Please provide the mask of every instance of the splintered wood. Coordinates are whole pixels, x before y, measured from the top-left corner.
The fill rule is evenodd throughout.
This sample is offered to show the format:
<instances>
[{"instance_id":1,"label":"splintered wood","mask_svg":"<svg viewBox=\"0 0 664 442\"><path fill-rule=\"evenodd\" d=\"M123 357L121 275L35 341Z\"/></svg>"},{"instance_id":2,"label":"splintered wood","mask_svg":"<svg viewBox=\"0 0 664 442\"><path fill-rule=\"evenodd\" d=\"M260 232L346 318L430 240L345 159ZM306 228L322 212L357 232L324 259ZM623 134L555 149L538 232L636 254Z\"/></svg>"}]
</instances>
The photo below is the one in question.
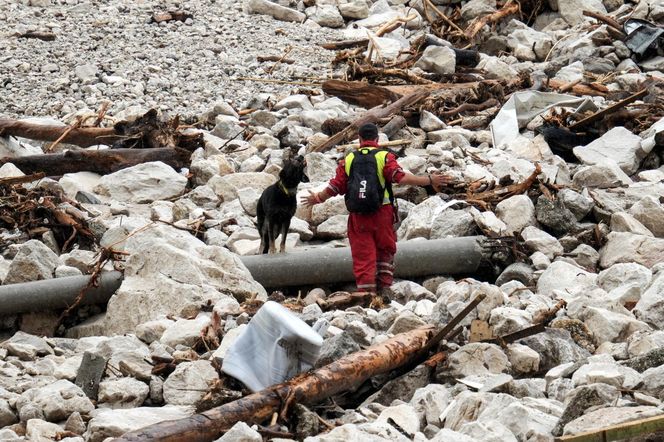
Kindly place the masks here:
<instances>
[{"instance_id":1,"label":"splintered wood","mask_svg":"<svg viewBox=\"0 0 664 442\"><path fill-rule=\"evenodd\" d=\"M34 238L41 238L45 234L51 232L58 246L63 252L68 250L76 243L87 247L95 242L95 238L86 221L86 215L78 203L67 198L56 189L46 185L40 185L39 180L45 176L41 173L22 177L0 179L0 228L20 231L27 239ZM32 183L29 187L21 184ZM0 246L3 246L1 239Z\"/></svg>"}]
</instances>

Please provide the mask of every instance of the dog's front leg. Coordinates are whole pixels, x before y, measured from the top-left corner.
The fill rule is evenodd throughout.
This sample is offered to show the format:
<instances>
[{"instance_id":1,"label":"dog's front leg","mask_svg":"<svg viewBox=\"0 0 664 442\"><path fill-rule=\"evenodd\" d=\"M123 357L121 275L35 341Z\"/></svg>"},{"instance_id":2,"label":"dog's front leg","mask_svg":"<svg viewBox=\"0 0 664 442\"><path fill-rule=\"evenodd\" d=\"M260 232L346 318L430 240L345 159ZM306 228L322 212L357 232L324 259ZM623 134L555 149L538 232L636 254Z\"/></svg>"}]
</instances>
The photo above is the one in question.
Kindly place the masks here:
<instances>
[{"instance_id":1,"label":"dog's front leg","mask_svg":"<svg viewBox=\"0 0 664 442\"><path fill-rule=\"evenodd\" d=\"M275 254L276 252L276 245L275 245L277 234L278 236L279 226L277 225L271 224L269 227L268 231L269 239L269 249L268 253L271 254Z\"/></svg>"},{"instance_id":2,"label":"dog's front leg","mask_svg":"<svg viewBox=\"0 0 664 442\"><path fill-rule=\"evenodd\" d=\"M287 236L289 230L290 224L290 218L289 220L283 223L281 227L281 233L280 231L281 236L280 253L285 253Z\"/></svg>"}]
</instances>

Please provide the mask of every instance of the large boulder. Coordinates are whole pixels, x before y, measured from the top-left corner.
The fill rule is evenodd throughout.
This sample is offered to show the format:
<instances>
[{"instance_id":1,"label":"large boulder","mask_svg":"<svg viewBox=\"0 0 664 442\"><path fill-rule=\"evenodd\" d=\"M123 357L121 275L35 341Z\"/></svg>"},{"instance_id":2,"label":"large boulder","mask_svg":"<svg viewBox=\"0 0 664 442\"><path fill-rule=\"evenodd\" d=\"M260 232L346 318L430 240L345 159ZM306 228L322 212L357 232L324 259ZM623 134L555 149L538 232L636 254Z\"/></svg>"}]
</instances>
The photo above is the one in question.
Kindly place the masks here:
<instances>
[{"instance_id":1,"label":"large boulder","mask_svg":"<svg viewBox=\"0 0 664 442\"><path fill-rule=\"evenodd\" d=\"M639 319L659 329L664 329L664 298L662 295L664 292L664 270L660 270L656 275L648 287L641 296L633 311L635 316Z\"/></svg>"},{"instance_id":2,"label":"large boulder","mask_svg":"<svg viewBox=\"0 0 664 442\"><path fill-rule=\"evenodd\" d=\"M102 177L99 183L95 188L95 192L121 202L145 203L177 197L183 193L187 184L187 177L177 173L174 169L160 161L156 161L141 164L124 169Z\"/></svg>"},{"instance_id":3,"label":"large boulder","mask_svg":"<svg viewBox=\"0 0 664 442\"><path fill-rule=\"evenodd\" d=\"M24 282L41 280L53 278L54 272L59 263L57 255L48 247L40 241L36 240L30 240L23 244L9 266L6 277L3 282L5 284L12 284Z\"/></svg>"},{"instance_id":4,"label":"large boulder","mask_svg":"<svg viewBox=\"0 0 664 442\"><path fill-rule=\"evenodd\" d=\"M651 195L648 195L636 203L629 209L629 213L633 215L635 219L641 223L658 238L664 238L664 205L660 203L659 199Z\"/></svg>"},{"instance_id":5,"label":"large boulder","mask_svg":"<svg viewBox=\"0 0 664 442\"><path fill-rule=\"evenodd\" d=\"M537 290L539 294L546 296L551 296L556 290L560 293L568 289L580 290L583 287L592 287L595 283L597 275L586 271L565 261L555 261L541 275L537 283Z\"/></svg>"},{"instance_id":6,"label":"large boulder","mask_svg":"<svg viewBox=\"0 0 664 442\"><path fill-rule=\"evenodd\" d=\"M213 176L207 183L219 197L224 202L228 202L234 200L238 195L238 190L246 188L251 188L261 193L269 186L277 181L277 178L271 174L263 172L242 172L221 176Z\"/></svg>"},{"instance_id":7,"label":"large boulder","mask_svg":"<svg viewBox=\"0 0 664 442\"><path fill-rule=\"evenodd\" d=\"M125 277L120 287L108 304L106 319L106 334L119 334L133 332L139 324L164 316L196 311L209 300L213 303L229 293L242 301L253 296L264 300L268 297L264 288L254 281L249 272L239 258L225 248L207 245L187 233L168 226L160 226L134 234L124 244L125 251L129 253L125 268Z\"/></svg>"}]
</instances>

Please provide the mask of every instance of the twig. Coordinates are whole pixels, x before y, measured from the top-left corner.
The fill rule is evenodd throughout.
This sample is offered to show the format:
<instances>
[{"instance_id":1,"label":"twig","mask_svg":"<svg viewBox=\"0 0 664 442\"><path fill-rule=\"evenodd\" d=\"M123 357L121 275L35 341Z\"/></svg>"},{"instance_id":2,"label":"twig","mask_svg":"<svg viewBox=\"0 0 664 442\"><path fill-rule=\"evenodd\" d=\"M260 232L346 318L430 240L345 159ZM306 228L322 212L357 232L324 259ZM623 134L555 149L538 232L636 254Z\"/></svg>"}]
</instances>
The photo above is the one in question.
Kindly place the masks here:
<instances>
[{"instance_id":1,"label":"twig","mask_svg":"<svg viewBox=\"0 0 664 442\"><path fill-rule=\"evenodd\" d=\"M647 95L648 91L647 89L643 89L627 98L618 102L607 108L597 112L590 116L569 126L569 129L572 130L585 126L590 123L591 123L600 119L604 116L608 114L612 113L625 106Z\"/></svg>"},{"instance_id":2,"label":"twig","mask_svg":"<svg viewBox=\"0 0 664 442\"><path fill-rule=\"evenodd\" d=\"M82 121L81 117L77 117L77 119L74 124L73 124L66 129L57 140L53 142L50 146L45 148L45 152L47 153L53 151L56 146L64 139L69 135L69 133L75 129L79 128L82 122Z\"/></svg>"},{"instance_id":3,"label":"twig","mask_svg":"<svg viewBox=\"0 0 664 442\"><path fill-rule=\"evenodd\" d=\"M426 4L434 10L444 21L458 32L462 34L464 33L462 29L460 28L441 11L430 1L432 0L424 0Z\"/></svg>"},{"instance_id":4,"label":"twig","mask_svg":"<svg viewBox=\"0 0 664 442\"><path fill-rule=\"evenodd\" d=\"M253 77L238 77L231 80L242 81L251 81L268 83L283 84L293 85L308 86L320 86L321 83L307 82L296 81L282 80L272 79L268 79Z\"/></svg>"},{"instance_id":5,"label":"twig","mask_svg":"<svg viewBox=\"0 0 664 442\"><path fill-rule=\"evenodd\" d=\"M106 101L104 102L103 102L98 112L97 118L95 120L93 124L94 127L98 127L101 124L110 105L110 101Z\"/></svg>"},{"instance_id":6,"label":"twig","mask_svg":"<svg viewBox=\"0 0 664 442\"><path fill-rule=\"evenodd\" d=\"M293 48L292 46L288 46L285 52L280 59L278 59L274 65L272 65L267 71L267 75L271 75L275 68L292 52Z\"/></svg>"},{"instance_id":7,"label":"twig","mask_svg":"<svg viewBox=\"0 0 664 442\"><path fill-rule=\"evenodd\" d=\"M592 11L584 10L583 13L584 16L590 17L602 22L615 29L625 36L624 32L621 25L617 21L612 18Z\"/></svg>"}]
</instances>

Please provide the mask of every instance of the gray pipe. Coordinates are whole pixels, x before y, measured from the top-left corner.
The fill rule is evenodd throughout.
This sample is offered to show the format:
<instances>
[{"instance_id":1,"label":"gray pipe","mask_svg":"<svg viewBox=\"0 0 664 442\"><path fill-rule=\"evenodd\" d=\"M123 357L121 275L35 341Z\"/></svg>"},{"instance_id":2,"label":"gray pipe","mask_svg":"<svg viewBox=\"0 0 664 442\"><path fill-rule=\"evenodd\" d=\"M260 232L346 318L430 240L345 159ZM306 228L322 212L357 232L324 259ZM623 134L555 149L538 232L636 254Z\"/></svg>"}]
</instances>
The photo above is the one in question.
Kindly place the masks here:
<instances>
[{"instance_id":1,"label":"gray pipe","mask_svg":"<svg viewBox=\"0 0 664 442\"><path fill-rule=\"evenodd\" d=\"M89 282L90 276L82 275L6 285L0 286L0 315L7 315L34 311L55 310L64 309L73 303L79 293ZM114 271L102 273L98 287L93 287L87 291L81 305L100 304L105 304L120 286L123 276L121 272Z\"/></svg>"},{"instance_id":2,"label":"gray pipe","mask_svg":"<svg viewBox=\"0 0 664 442\"><path fill-rule=\"evenodd\" d=\"M349 248L320 248L298 252L268 255L241 256L241 259L252 275L254 279L265 287L282 287L303 285L336 283L353 281L352 260ZM395 276L404 278L434 275L448 275L473 273L478 269L483 255L478 236L424 241L414 240L397 243L397 254L395 258Z\"/></svg>"}]
</instances>

